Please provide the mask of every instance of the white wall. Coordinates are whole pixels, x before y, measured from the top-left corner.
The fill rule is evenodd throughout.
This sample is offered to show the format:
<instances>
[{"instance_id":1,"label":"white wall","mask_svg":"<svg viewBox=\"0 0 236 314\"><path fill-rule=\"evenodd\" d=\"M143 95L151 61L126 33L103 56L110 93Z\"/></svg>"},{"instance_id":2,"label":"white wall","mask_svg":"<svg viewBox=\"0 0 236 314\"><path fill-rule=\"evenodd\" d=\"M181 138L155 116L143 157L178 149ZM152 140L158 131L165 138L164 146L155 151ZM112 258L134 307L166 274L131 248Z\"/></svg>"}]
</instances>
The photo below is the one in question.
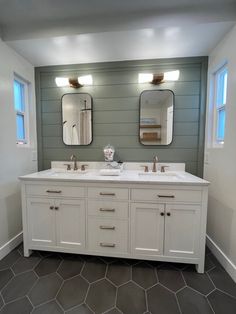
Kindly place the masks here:
<instances>
[{"instance_id":1,"label":"white wall","mask_svg":"<svg viewBox=\"0 0 236 314\"><path fill-rule=\"evenodd\" d=\"M222 261L228 264L228 270L235 279L236 277L236 191L236 25L211 53L209 59L209 79L212 72L226 60L228 63L228 86L227 101L226 118L225 141L223 148L209 148L206 135L206 157L208 154L209 162L204 165L204 177L211 182L209 193L209 198L208 221L207 232L209 236L219 248L221 252ZM208 80L208 89L211 83ZM205 133L208 134L208 125Z\"/></svg>"},{"instance_id":2,"label":"white wall","mask_svg":"<svg viewBox=\"0 0 236 314\"><path fill-rule=\"evenodd\" d=\"M20 185L17 177L21 175L35 171L37 168L37 161L32 161L32 152L36 150L36 131L35 108L35 101L34 70L33 66L11 49L0 39L0 260L6 250L6 244L20 233L22 229L21 219ZM16 129L13 96L13 76L15 72L30 83L30 111L29 115L30 125L30 147L26 148L16 146Z\"/></svg>"}]
</instances>

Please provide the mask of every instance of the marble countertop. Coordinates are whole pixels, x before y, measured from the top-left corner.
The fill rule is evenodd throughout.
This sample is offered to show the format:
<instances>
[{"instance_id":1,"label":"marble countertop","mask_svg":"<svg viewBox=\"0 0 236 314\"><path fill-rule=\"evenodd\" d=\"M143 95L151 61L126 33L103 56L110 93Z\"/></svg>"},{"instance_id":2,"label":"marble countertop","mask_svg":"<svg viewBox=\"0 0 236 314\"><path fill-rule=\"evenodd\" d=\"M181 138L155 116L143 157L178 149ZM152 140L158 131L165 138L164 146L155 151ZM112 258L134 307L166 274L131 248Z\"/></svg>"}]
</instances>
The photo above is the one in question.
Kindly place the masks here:
<instances>
[{"instance_id":1,"label":"marble countertop","mask_svg":"<svg viewBox=\"0 0 236 314\"><path fill-rule=\"evenodd\" d=\"M164 173L159 172L155 173L149 172L150 173L145 173L139 170L123 170L120 175L116 176L105 176L101 175L98 169L93 169L85 171L67 171L61 168L54 168L42 171L19 177L20 180L25 181L62 181L92 183L97 183L101 182L106 183L122 183L145 184L160 184L173 185L209 185L209 182L196 176L184 171L167 171Z\"/></svg>"}]
</instances>

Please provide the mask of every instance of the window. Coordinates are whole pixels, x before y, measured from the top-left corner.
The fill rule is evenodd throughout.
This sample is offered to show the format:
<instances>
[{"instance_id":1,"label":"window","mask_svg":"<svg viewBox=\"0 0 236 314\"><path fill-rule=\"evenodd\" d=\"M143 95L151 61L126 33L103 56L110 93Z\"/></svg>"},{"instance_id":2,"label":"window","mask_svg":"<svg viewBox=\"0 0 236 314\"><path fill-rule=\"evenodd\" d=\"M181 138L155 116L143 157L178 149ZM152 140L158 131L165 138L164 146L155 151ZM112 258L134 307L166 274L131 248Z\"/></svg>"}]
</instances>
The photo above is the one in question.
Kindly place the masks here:
<instances>
[{"instance_id":1,"label":"window","mask_svg":"<svg viewBox=\"0 0 236 314\"><path fill-rule=\"evenodd\" d=\"M27 144L28 140L27 124L27 120L28 98L28 84L24 81L21 79L15 76L14 81L14 104L16 115L16 142L18 145Z\"/></svg>"},{"instance_id":2,"label":"window","mask_svg":"<svg viewBox=\"0 0 236 314\"><path fill-rule=\"evenodd\" d=\"M226 65L217 70L214 74L214 88L213 103L213 107L212 105L214 119L213 126L213 141L214 146L221 146L224 144L225 132L225 128L226 106L227 88L227 84L228 70Z\"/></svg>"}]
</instances>

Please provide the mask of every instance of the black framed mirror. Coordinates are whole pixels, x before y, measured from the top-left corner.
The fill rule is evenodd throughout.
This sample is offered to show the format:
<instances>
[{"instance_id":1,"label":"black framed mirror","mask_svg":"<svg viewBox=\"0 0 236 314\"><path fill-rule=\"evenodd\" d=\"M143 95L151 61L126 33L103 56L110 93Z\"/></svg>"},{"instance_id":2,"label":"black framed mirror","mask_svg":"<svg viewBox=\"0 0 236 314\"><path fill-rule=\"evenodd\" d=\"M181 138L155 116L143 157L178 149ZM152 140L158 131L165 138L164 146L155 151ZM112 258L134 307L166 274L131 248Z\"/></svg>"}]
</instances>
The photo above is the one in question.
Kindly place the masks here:
<instances>
[{"instance_id":1,"label":"black framed mirror","mask_svg":"<svg viewBox=\"0 0 236 314\"><path fill-rule=\"evenodd\" d=\"M170 90L146 90L141 93L140 98L140 108L139 131L139 136L140 142L144 145L167 145L171 144L173 137L173 124L174 102L174 93Z\"/></svg>"},{"instance_id":2,"label":"black framed mirror","mask_svg":"<svg viewBox=\"0 0 236 314\"><path fill-rule=\"evenodd\" d=\"M69 145L87 145L91 144L93 136L92 131L92 117L93 113L92 108L92 97L87 93L72 93L70 94L66 94L62 96L62 118L63 136L63 140L64 144Z\"/></svg>"}]
</instances>

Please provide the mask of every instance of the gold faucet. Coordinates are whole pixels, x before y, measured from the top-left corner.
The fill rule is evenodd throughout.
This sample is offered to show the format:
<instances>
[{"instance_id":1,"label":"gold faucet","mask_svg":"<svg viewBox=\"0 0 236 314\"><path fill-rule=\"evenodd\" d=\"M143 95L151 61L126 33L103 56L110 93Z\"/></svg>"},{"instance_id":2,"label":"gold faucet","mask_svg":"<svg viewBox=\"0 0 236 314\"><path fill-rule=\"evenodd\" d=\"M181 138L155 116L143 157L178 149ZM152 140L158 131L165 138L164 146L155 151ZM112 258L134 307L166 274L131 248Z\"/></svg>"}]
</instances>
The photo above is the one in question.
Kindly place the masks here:
<instances>
[{"instance_id":1,"label":"gold faucet","mask_svg":"<svg viewBox=\"0 0 236 314\"><path fill-rule=\"evenodd\" d=\"M153 163L152 172L157 172L157 166L158 158L156 155L153 160Z\"/></svg>"},{"instance_id":2,"label":"gold faucet","mask_svg":"<svg viewBox=\"0 0 236 314\"><path fill-rule=\"evenodd\" d=\"M70 158L71 160L71 162L72 160L74 164L73 169L74 171L78 170L77 163L77 159L75 155L73 153Z\"/></svg>"}]
</instances>

